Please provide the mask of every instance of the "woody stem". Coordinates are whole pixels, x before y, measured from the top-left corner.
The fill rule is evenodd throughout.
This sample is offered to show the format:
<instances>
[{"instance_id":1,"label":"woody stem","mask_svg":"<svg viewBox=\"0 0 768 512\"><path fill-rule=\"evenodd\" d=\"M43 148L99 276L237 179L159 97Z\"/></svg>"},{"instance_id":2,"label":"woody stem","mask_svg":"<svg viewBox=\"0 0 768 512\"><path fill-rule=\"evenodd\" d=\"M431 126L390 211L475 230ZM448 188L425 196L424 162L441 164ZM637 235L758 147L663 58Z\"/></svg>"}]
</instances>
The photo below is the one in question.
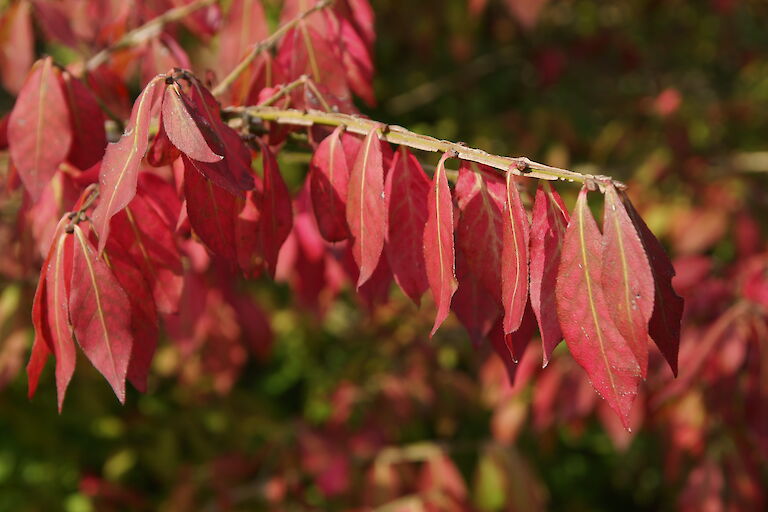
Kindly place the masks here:
<instances>
[{"instance_id":1,"label":"woody stem","mask_svg":"<svg viewBox=\"0 0 768 512\"><path fill-rule=\"evenodd\" d=\"M313 110L304 111L293 109L283 109L267 106L248 106L244 107L229 107L223 111L228 114L250 117L257 121L271 121L281 124L301 126L323 125L330 126L344 126L347 131L365 136L372 130L378 130L379 139L398 145L431 152L454 152L459 159L480 163L499 170L502 175L508 172L518 175L547 180L559 180L582 183L594 188L610 184L621 190L626 188L625 184L608 176L588 174L551 166L533 161L526 157L513 157L490 154L480 149L468 147L464 144L443 140L413 132L399 126L391 125L353 115Z\"/></svg>"}]
</instances>

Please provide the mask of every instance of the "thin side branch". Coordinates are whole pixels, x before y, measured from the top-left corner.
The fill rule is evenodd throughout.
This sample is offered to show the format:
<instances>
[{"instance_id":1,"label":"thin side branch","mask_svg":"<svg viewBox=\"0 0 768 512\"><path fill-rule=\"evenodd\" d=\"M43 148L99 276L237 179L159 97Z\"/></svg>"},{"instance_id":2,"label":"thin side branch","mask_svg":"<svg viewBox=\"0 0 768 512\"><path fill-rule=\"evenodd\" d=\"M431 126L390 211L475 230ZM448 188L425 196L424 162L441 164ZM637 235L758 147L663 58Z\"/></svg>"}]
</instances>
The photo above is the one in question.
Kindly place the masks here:
<instances>
[{"instance_id":1,"label":"thin side branch","mask_svg":"<svg viewBox=\"0 0 768 512\"><path fill-rule=\"evenodd\" d=\"M130 31L112 45L102 50L89 59L85 65L85 70L89 71L97 68L105 62L106 62L111 54L117 51L135 46L148 40L160 33L167 24L181 20L193 12L202 8L207 7L217 2L219 0L197 0L191 3L171 9L156 17L150 20L141 26Z\"/></svg>"},{"instance_id":2,"label":"thin side branch","mask_svg":"<svg viewBox=\"0 0 768 512\"><path fill-rule=\"evenodd\" d=\"M268 37L254 46L250 53L211 91L214 96L218 96L224 93L250 65L259 54L275 46L282 36L297 25L301 21L312 14L325 8L331 5L334 0L320 0L317 4L298 15L293 19L280 26L277 30Z\"/></svg>"},{"instance_id":3,"label":"thin side branch","mask_svg":"<svg viewBox=\"0 0 768 512\"><path fill-rule=\"evenodd\" d=\"M479 163L497 169L502 173L511 172L516 175L524 176L546 180L560 180L587 184L590 188L602 187L606 184L611 184L619 190L626 189L626 184L607 176L586 174L535 162L526 157L512 157L490 154L480 149L467 147L466 145L415 133L399 126L386 124L352 115L314 110L303 111L292 109L282 109L266 106L249 106L245 107L231 107L224 110L225 113L250 117L256 120L271 121L281 124L301 126L323 125L330 126L345 126L346 130L355 134L366 135L372 130L378 130L379 138L394 144L431 152L453 152L460 159Z\"/></svg>"}]
</instances>

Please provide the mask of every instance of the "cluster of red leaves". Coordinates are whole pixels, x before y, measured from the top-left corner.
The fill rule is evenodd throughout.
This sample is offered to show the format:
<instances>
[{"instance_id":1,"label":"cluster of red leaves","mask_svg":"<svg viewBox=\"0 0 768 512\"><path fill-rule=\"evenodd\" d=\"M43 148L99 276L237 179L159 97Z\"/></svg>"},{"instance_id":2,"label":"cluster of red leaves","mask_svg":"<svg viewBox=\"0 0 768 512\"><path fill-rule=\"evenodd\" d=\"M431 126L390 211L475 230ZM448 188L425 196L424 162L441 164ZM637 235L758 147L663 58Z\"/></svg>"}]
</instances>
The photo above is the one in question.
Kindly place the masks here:
<instances>
[{"instance_id":1,"label":"cluster of red leaves","mask_svg":"<svg viewBox=\"0 0 768 512\"><path fill-rule=\"evenodd\" d=\"M453 309L476 343L488 337L512 375L537 325L543 341L545 365L562 337L599 392L628 426L629 411L641 378L646 377L649 337L656 341L675 372L682 302L671 287L672 268L659 244L628 202L609 182L599 184L607 195L602 235L586 204L586 185L571 216L555 191L547 185L538 188L529 219L520 194L521 182L509 171L503 180L492 169L462 160L454 189L450 187L445 163L457 155L444 153L430 179L406 147L393 151L377 127L362 138L338 129L309 128L309 138L314 150L306 185L294 202L281 174L275 156L286 139L287 129L274 124L264 138L236 132L221 118L219 103L203 82L180 68L150 78L134 103L122 138L106 147L102 112L88 87L47 58L33 65L8 120L7 135L11 161L29 196L30 209L38 208L58 175L71 181L78 201L59 221L49 218L62 208L45 208L51 235L33 313L37 336L28 370L32 394L48 354L55 354L59 407L75 367L75 340L123 401L126 378L143 390L157 340L159 314L177 313L184 280L182 257L198 239L223 266L253 277L265 272L292 282L301 301L318 306L321 294L328 300L350 279L367 305L386 299L392 279L416 304L428 289L437 309L432 335ZM351 93L372 103L371 74L372 15L366 2L340 2L304 19L302 1L285 3L281 19L291 25L274 55L263 51L231 85L229 102L266 101L292 107L353 111ZM223 18L218 46L222 74L239 63L268 31L260 2L235 2ZM163 32L131 56L148 58L152 45L173 40ZM104 104L120 103L119 87L107 96L88 81ZM255 155L262 161L260 175L250 169ZM95 209L92 183L98 173L98 199ZM177 48L177 63L188 61ZM302 87L279 88L294 82Z\"/></svg>"}]
</instances>

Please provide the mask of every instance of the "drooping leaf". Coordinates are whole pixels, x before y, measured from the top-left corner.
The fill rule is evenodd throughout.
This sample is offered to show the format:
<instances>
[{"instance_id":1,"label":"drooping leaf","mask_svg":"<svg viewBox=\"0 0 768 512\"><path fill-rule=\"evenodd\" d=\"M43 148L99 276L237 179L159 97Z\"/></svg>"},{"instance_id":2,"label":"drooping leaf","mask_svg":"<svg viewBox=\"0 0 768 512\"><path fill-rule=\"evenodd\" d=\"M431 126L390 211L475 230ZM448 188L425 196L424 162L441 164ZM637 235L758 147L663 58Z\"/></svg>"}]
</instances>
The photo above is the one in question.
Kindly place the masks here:
<instances>
[{"instance_id":1,"label":"drooping leaf","mask_svg":"<svg viewBox=\"0 0 768 512\"><path fill-rule=\"evenodd\" d=\"M235 220L238 214L236 197L226 190L215 185L198 172L186 156L182 156L184 167L184 192L186 199L188 217L193 230L213 253L225 260L233 263L237 262L235 231Z\"/></svg>"},{"instance_id":2,"label":"drooping leaf","mask_svg":"<svg viewBox=\"0 0 768 512\"><path fill-rule=\"evenodd\" d=\"M556 191L546 183L537 188L532 213L532 223L530 237L530 302L538 322L543 348L543 365L547 366L553 350L563 338L557 316L555 296L555 287L561 256L562 245L569 219L568 211Z\"/></svg>"},{"instance_id":3,"label":"drooping leaf","mask_svg":"<svg viewBox=\"0 0 768 512\"><path fill-rule=\"evenodd\" d=\"M174 238L174 226L169 225L141 194L137 194L130 204L112 219L112 236L138 267L150 287L151 295L160 313L174 313L178 306L183 282L182 275L183 271L181 259Z\"/></svg>"},{"instance_id":4,"label":"drooping leaf","mask_svg":"<svg viewBox=\"0 0 768 512\"><path fill-rule=\"evenodd\" d=\"M8 127L8 137L10 154L25 188L33 199L38 199L60 165L66 158L72 144L72 134L69 114L65 97L57 77L58 71L54 68L52 59L48 57L36 63L24 84L10 115Z\"/></svg>"},{"instance_id":5,"label":"drooping leaf","mask_svg":"<svg viewBox=\"0 0 768 512\"><path fill-rule=\"evenodd\" d=\"M528 258L529 236L530 227L528 218L523 206L514 176L511 171L506 174L506 199L504 207L503 230L503 246L501 258L501 266L502 296L504 311L504 333L509 334L515 332L520 328L528 299L529 263Z\"/></svg>"},{"instance_id":6,"label":"drooping leaf","mask_svg":"<svg viewBox=\"0 0 768 512\"><path fill-rule=\"evenodd\" d=\"M448 314L452 298L458 286L455 274L454 227L453 218L453 204L445 170L445 160L450 156L447 152L442 156L434 173L428 196L428 215L424 231L424 254L428 281L437 310L435 321L430 336L433 336Z\"/></svg>"},{"instance_id":7,"label":"drooping leaf","mask_svg":"<svg viewBox=\"0 0 768 512\"><path fill-rule=\"evenodd\" d=\"M78 225L74 229L73 265L70 298L70 314L74 333L79 344L85 354L95 367L107 380L121 403L125 402L125 383L133 342L131 331L131 307L127 295L108 266L101 259L97 258L97 253Z\"/></svg>"},{"instance_id":8,"label":"drooping leaf","mask_svg":"<svg viewBox=\"0 0 768 512\"><path fill-rule=\"evenodd\" d=\"M396 152L386 179L385 188L388 216L388 231L385 251L396 282L409 298L419 305L423 293L430 287L427 279L423 243L424 230L427 219L427 199L430 183L417 159L404 146Z\"/></svg>"},{"instance_id":9,"label":"drooping leaf","mask_svg":"<svg viewBox=\"0 0 768 512\"><path fill-rule=\"evenodd\" d=\"M192 80L189 89L189 95L190 101L200 116L198 123L207 127L203 133L206 137L206 141L216 154L223 155L223 160L209 163L191 160L197 170L213 182L235 194L252 189L254 184L251 168L251 153L240 138L237 132L222 121L220 114L220 106L211 93L197 80ZM210 136L206 133L210 127Z\"/></svg>"},{"instance_id":10,"label":"drooping leaf","mask_svg":"<svg viewBox=\"0 0 768 512\"><path fill-rule=\"evenodd\" d=\"M602 265L602 237L587 205L587 188L583 187L580 193L564 238L555 296L559 322L567 344L575 360L585 369L595 389L619 416L627 429L630 409L636 393L640 377L640 368L628 344L616 327L609 312L603 292L600 272Z\"/></svg>"},{"instance_id":11,"label":"drooping leaf","mask_svg":"<svg viewBox=\"0 0 768 512\"><path fill-rule=\"evenodd\" d=\"M102 159L107 145L104 116L96 100L88 89L83 83L68 72L63 72L62 77L63 88L66 94L72 127L73 139L67 160L79 169L84 170L88 169Z\"/></svg>"},{"instance_id":12,"label":"drooping leaf","mask_svg":"<svg viewBox=\"0 0 768 512\"><path fill-rule=\"evenodd\" d=\"M486 338L499 317L500 311L496 301L480 283L478 279L472 274L462 250L456 256L456 270L458 282L458 287L451 301L451 308L469 335L470 339L475 347L479 347Z\"/></svg>"},{"instance_id":13,"label":"drooping leaf","mask_svg":"<svg viewBox=\"0 0 768 512\"><path fill-rule=\"evenodd\" d=\"M263 252L263 256L270 274L274 276L280 249L291 231L293 220L292 204L290 194L281 173L274 155L266 144L262 144L263 189L261 194L260 217L261 248Z\"/></svg>"},{"instance_id":14,"label":"drooping leaf","mask_svg":"<svg viewBox=\"0 0 768 512\"><path fill-rule=\"evenodd\" d=\"M460 213L456 233L456 244L465 255L469 268L497 304L502 304L502 281L503 277L500 273L502 267L503 221L502 211L504 198L504 183L490 175L486 178L482 173L481 167L473 162L463 161L459 169L459 176L455 190Z\"/></svg>"},{"instance_id":15,"label":"drooping leaf","mask_svg":"<svg viewBox=\"0 0 768 512\"><path fill-rule=\"evenodd\" d=\"M386 211L386 199L384 195L384 174L381 145L376 128L368 132L350 173L346 212L347 223L351 234L351 244L353 256L360 270L357 286L358 288L370 278L378 264L384 245L387 224Z\"/></svg>"},{"instance_id":16,"label":"drooping leaf","mask_svg":"<svg viewBox=\"0 0 768 512\"><path fill-rule=\"evenodd\" d=\"M654 305L648 328L650 336L657 345L671 367L673 374L677 377L678 369L678 353L680 337L681 320L685 301L675 292L672 282L675 272L674 268L661 244L653 234L635 209L626 194L622 194L622 201L643 245L645 253L648 257L654 283Z\"/></svg>"},{"instance_id":17,"label":"drooping leaf","mask_svg":"<svg viewBox=\"0 0 768 512\"><path fill-rule=\"evenodd\" d=\"M263 252L261 246L261 215L260 206L262 202L261 193L257 190L247 191L244 199L238 199L239 213L235 225L235 231L238 261L240 268L247 277L255 278L262 272L264 265Z\"/></svg>"},{"instance_id":18,"label":"drooping leaf","mask_svg":"<svg viewBox=\"0 0 768 512\"><path fill-rule=\"evenodd\" d=\"M345 128L339 126L319 144L313 155L310 165L310 187L313 210L320 232L325 239L331 242L341 241L349 237L349 230L347 226L346 213L347 192L349 180L349 170L340 137Z\"/></svg>"},{"instance_id":19,"label":"drooping leaf","mask_svg":"<svg viewBox=\"0 0 768 512\"><path fill-rule=\"evenodd\" d=\"M202 162L217 162L222 160L222 156L216 153L209 147L201 130L190 111L192 107L187 104L177 85L173 84L165 88L162 104L162 121L165 132L174 146L191 159Z\"/></svg>"},{"instance_id":20,"label":"drooping leaf","mask_svg":"<svg viewBox=\"0 0 768 512\"><path fill-rule=\"evenodd\" d=\"M158 339L158 325L157 310L150 285L140 268L118 241L116 236L112 236L108 241L105 250L106 259L113 274L128 298L130 305L130 326L133 342L126 376L136 389L142 392L146 391L148 375ZM126 209L126 213L136 203L135 199ZM122 212L115 217L115 219L124 214ZM117 235L116 230L112 234Z\"/></svg>"},{"instance_id":21,"label":"drooping leaf","mask_svg":"<svg viewBox=\"0 0 768 512\"><path fill-rule=\"evenodd\" d=\"M639 365L643 379L646 375L648 360L648 323L652 315L654 304L654 291L653 278L648 260L640 238L615 189L609 185L605 191L605 204L603 226L603 245L601 279L604 294L609 311L618 330L627 342Z\"/></svg>"},{"instance_id":22,"label":"drooping leaf","mask_svg":"<svg viewBox=\"0 0 768 512\"><path fill-rule=\"evenodd\" d=\"M41 270L40 279L33 303L32 319L35 330L35 347L33 357L40 358L45 352L42 347L54 354L56 361L55 377L57 389L59 411L61 411L67 388L75 369L76 356L69 318L69 282L72 272L72 237L63 232L67 221L65 216L59 223L50 250ZM31 372L29 394L34 393L39 373L34 378ZM41 365L38 370L33 368L34 373L43 369Z\"/></svg>"},{"instance_id":23,"label":"drooping leaf","mask_svg":"<svg viewBox=\"0 0 768 512\"><path fill-rule=\"evenodd\" d=\"M109 232L110 221L113 216L128 205L135 196L140 162L147 150L152 107L162 91L163 77L156 77L144 89L134 104L130 120L122 137L117 143L108 145L102 161L99 178L100 186L100 200L91 217L94 228L99 238L99 252L104 249Z\"/></svg>"}]
</instances>

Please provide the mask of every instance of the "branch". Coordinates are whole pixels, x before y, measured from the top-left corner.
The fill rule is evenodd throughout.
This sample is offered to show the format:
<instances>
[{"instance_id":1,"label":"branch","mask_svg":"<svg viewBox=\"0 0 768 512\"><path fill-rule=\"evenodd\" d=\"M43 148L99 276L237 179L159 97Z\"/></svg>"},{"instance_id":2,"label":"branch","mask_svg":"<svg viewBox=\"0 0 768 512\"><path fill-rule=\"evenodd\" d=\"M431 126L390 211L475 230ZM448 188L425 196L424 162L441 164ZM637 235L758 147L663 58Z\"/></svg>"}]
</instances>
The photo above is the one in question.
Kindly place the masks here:
<instances>
[{"instance_id":1,"label":"branch","mask_svg":"<svg viewBox=\"0 0 768 512\"><path fill-rule=\"evenodd\" d=\"M211 91L214 96L219 96L225 92L249 66L260 53L276 45L282 36L297 25L301 21L310 15L331 5L334 0L320 0L317 4L298 15L293 19L280 26L277 30L268 37L254 46L250 53Z\"/></svg>"},{"instance_id":2,"label":"branch","mask_svg":"<svg viewBox=\"0 0 768 512\"><path fill-rule=\"evenodd\" d=\"M85 65L85 70L89 71L97 68L105 62L111 54L119 50L135 46L146 41L160 33L167 24L178 21L195 11L213 4L218 0L197 0L191 3L171 9L145 23L145 24L130 31L117 41L108 47L103 49L88 60Z\"/></svg>"},{"instance_id":3,"label":"branch","mask_svg":"<svg viewBox=\"0 0 768 512\"><path fill-rule=\"evenodd\" d=\"M607 176L586 174L535 162L525 157L510 157L490 154L480 149L467 147L462 143L451 142L416 133L399 126L391 125L353 115L313 110L303 111L292 109L281 109L265 106L249 106L247 107L231 107L224 109L225 113L248 116L258 120L271 121L281 124L301 126L323 125L332 126L345 126L346 130L356 134L365 135L374 129L379 130L379 138L394 144L431 152L454 152L460 159L479 163L500 170L502 174L509 172L518 175L547 180L560 180L587 184L590 188L601 187L609 183L618 189L626 189L626 184Z\"/></svg>"}]
</instances>

